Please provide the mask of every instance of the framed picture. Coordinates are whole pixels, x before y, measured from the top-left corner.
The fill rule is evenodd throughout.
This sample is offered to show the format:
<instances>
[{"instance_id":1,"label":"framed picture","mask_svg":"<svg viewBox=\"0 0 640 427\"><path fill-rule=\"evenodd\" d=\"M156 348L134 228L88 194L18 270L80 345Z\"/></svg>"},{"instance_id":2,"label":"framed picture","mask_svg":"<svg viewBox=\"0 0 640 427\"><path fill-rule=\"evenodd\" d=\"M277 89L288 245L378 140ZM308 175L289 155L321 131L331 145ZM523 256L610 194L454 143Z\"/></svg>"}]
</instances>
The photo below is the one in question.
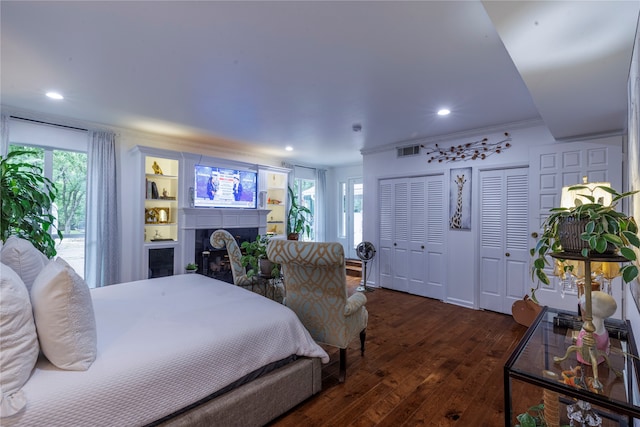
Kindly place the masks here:
<instances>
[{"instance_id":1,"label":"framed picture","mask_svg":"<svg viewBox=\"0 0 640 427\"><path fill-rule=\"evenodd\" d=\"M450 215L449 219L450 225L450 229L467 230L471 230L471 189L472 167L466 168L450 169Z\"/></svg>"},{"instance_id":2,"label":"framed picture","mask_svg":"<svg viewBox=\"0 0 640 427\"><path fill-rule=\"evenodd\" d=\"M145 208L145 224L156 224L160 221L158 221L158 216L157 209L155 208Z\"/></svg>"},{"instance_id":3,"label":"framed picture","mask_svg":"<svg viewBox=\"0 0 640 427\"><path fill-rule=\"evenodd\" d=\"M155 208L157 215L158 223L169 223L170 221L170 208L168 207L157 207L159 208Z\"/></svg>"}]
</instances>

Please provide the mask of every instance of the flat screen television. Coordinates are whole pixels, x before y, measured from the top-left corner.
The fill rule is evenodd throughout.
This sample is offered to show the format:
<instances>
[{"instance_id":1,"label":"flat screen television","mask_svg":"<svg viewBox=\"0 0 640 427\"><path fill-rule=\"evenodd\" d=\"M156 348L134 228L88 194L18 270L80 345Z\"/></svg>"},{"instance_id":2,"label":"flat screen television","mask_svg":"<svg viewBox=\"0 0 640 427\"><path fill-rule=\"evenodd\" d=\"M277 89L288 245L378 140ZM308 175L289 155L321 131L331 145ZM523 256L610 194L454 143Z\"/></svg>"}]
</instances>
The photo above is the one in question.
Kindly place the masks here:
<instances>
[{"instance_id":1,"label":"flat screen television","mask_svg":"<svg viewBox=\"0 0 640 427\"><path fill-rule=\"evenodd\" d=\"M234 208L257 209L257 171L239 170L200 165L196 165L194 172L195 177L194 190L194 207Z\"/></svg>"}]
</instances>

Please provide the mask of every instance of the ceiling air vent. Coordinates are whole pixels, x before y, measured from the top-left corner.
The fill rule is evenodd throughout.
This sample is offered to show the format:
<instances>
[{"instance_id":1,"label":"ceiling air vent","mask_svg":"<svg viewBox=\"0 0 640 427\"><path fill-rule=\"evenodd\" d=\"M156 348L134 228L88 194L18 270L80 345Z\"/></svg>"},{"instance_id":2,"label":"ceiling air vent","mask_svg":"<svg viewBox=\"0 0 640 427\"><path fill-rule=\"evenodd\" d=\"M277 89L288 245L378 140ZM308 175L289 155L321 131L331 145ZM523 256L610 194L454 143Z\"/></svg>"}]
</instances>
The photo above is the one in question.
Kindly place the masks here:
<instances>
[{"instance_id":1,"label":"ceiling air vent","mask_svg":"<svg viewBox=\"0 0 640 427\"><path fill-rule=\"evenodd\" d=\"M397 148L397 157L402 157L419 155L420 153L420 145L417 145L413 146L409 146Z\"/></svg>"}]
</instances>

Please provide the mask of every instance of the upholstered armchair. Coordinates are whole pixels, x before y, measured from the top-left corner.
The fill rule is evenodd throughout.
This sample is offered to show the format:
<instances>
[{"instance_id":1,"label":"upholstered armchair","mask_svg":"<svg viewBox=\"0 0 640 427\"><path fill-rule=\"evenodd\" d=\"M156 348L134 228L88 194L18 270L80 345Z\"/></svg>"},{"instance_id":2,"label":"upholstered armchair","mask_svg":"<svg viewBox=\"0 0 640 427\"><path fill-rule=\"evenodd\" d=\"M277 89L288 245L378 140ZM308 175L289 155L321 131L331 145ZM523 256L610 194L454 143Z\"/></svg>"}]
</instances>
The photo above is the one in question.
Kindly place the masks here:
<instances>
[{"instance_id":1,"label":"upholstered armchair","mask_svg":"<svg viewBox=\"0 0 640 427\"><path fill-rule=\"evenodd\" d=\"M235 238L227 230L222 229L214 231L210 238L210 242L213 247L220 250L226 246L234 282L235 285L245 287L256 293L269 297L268 286L274 286L272 294L273 299L278 302L282 301L284 297L284 290L281 284L277 283L270 283L271 279L256 277L248 277L246 273L246 269L242 264L242 253Z\"/></svg>"},{"instance_id":2,"label":"upholstered armchair","mask_svg":"<svg viewBox=\"0 0 640 427\"><path fill-rule=\"evenodd\" d=\"M286 294L284 304L295 312L303 324L317 342L340 348L340 374L339 379L342 383L346 376L346 349L351 341L359 334L361 347L361 355L364 355L364 348L368 315L365 294L359 293L347 297L346 275L343 246L338 243L305 242L285 240L272 240L267 247L267 256L273 262L281 264Z\"/></svg>"},{"instance_id":3,"label":"upholstered armchair","mask_svg":"<svg viewBox=\"0 0 640 427\"><path fill-rule=\"evenodd\" d=\"M221 229L213 232L210 238L210 242L213 247L220 250L226 246L229 258L230 265L232 272L234 284L240 286L245 286L252 285L252 280L246 274L246 269L241 263L242 254L235 238L226 230Z\"/></svg>"}]
</instances>

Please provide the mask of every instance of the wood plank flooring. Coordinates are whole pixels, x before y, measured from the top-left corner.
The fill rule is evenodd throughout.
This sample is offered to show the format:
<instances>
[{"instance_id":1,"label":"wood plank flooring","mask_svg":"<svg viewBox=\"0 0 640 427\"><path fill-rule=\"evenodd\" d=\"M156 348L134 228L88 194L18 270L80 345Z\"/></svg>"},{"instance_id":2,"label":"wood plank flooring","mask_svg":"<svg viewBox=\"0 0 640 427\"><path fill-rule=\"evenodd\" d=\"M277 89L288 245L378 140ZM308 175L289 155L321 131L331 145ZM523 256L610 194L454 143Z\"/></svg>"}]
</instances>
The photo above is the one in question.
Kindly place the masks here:
<instances>
[{"instance_id":1,"label":"wood plank flooring","mask_svg":"<svg viewBox=\"0 0 640 427\"><path fill-rule=\"evenodd\" d=\"M425 298L382 289L367 293L369 317L365 356L359 355L359 340L355 339L348 350L346 383L338 383L338 349L325 347L332 361L323 367L323 391L270 424L277 427L300 426L483 426L504 426L503 379L503 367L506 360L526 331L509 316L492 312L472 310ZM359 278L348 278L351 292L358 285Z\"/></svg>"}]
</instances>

